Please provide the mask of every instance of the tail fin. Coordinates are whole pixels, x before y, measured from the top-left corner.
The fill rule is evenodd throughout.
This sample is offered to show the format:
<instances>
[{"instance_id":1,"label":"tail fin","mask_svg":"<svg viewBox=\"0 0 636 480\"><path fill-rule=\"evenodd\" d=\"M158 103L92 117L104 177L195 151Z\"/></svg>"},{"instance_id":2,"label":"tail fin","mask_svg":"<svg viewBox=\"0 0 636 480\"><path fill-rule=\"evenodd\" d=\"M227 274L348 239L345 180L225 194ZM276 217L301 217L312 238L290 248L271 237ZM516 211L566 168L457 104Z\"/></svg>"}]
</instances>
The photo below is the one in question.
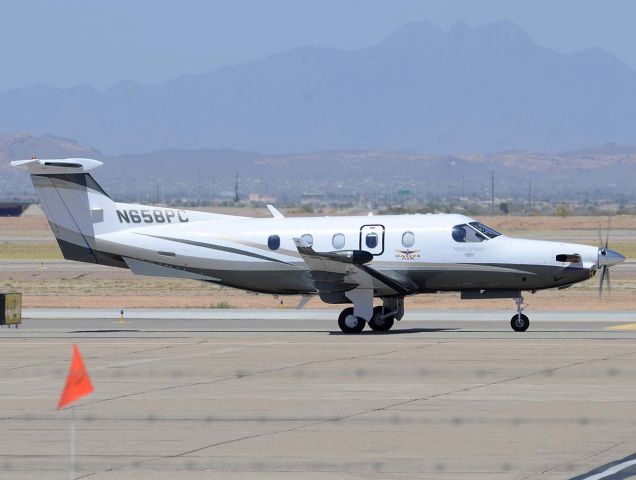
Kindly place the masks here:
<instances>
[{"instance_id":1,"label":"tail fin","mask_svg":"<svg viewBox=\"0 0 636 480\"><path fill-rule=\"evenodd\" d=\"M106 233L109 228L108 222L104 224L104 212L115 211L115 204L87 171L103 165L100 161L81 158L47 160L39 159L13 161L10 165L28 170L44 211L57 240L64 257L71 260L121 266L119 259L109 258L95 249L95 235L101 233Z\"/></svg>"}]
</instances>

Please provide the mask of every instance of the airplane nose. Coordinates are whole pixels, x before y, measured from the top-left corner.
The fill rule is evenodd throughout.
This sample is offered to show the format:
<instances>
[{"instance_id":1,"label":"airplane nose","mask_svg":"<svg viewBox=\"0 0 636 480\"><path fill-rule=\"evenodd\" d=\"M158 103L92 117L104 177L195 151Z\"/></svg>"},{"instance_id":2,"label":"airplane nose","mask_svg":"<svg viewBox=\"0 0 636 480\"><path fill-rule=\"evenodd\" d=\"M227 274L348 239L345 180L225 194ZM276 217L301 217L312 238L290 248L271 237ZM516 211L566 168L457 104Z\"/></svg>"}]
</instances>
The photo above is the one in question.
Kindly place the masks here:
<instances>
[{"instance_id":1,"label":"airplane nose","mask_svg":"<svg viewBox=\"0 0 636 480\"><path fill-rule=\"evenodd\" d=\"M599 249L598 262L598 267L605 266L610 267L621 263L625 261L625 257L621 254L615 251L607 249Z\"/></svg>"}]
</instances>

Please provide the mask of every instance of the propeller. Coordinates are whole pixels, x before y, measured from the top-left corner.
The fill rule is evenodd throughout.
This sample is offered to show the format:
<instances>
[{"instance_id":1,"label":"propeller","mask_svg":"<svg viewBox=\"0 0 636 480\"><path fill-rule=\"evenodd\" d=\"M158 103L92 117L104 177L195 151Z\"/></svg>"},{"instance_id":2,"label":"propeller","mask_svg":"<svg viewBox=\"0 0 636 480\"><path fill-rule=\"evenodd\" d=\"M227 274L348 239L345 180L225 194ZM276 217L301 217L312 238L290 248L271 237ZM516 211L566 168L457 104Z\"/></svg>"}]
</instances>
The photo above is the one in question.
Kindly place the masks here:
<instances>
[{"instance_id":1,"label":"propeller","mask_svg":"<svg viewBox=\"0 0 636 480\"><path fill-rule=\"evenodd\" d=\"M611 217L608 217L608 224L605 238L602 237L601 227L599 225L599 241L600 245L598 255L597 266L601 271L599 290L599 298L602 297L604 285L607 284L608 293L611 292L611 284L609 267L622 263L625 259L625 257L617 252L608 249L611 221Z\"/></svg>"},{"instance_id":2,"label":"propeller","mask_svg":"<svg viewBox=\"0 0 636 480\"><path fill-rule=\"evenodd\" d=\"M601 269L601 273L599 287L599 299L603 298L602 297L604 284L607 277L608 287L608 292L612 293L611 292L611 283L608 268L606 265L601 266L601 260L602 256L606 255L609 241L609 234L611 219L611 217L608 217L608 227L606 231L605 239L603 241L602 231L602 227L600 223L599 224L598 234L600 247L599 248L598 260L597 264Z\"/></svg>"}]
</instances>

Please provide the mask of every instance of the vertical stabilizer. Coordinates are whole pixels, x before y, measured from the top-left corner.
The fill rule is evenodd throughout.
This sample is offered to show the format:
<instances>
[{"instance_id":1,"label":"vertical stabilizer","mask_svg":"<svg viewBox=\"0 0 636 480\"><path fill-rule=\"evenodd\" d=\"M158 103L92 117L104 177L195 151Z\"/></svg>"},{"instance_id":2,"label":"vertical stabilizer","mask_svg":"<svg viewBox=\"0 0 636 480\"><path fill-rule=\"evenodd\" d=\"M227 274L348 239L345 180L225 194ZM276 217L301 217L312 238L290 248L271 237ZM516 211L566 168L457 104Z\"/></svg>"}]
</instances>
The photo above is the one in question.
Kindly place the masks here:
<instances>
[{"instance_id":1,"label":"vertical stabilizer","mask_svg":"<svg viewBox=\"0 0 636 480\"><path fill-rule=\"evenodd\" d=\"M115 204L87 171L103 164L97 160L77 158L48 160L36 159L11 162L11 165L28 170L44 211L63 254L66 259L94 263L108 263L95 252L95 235L108 230L104 222L104 212L114 213Z\"/></svg>"}]
</instances>

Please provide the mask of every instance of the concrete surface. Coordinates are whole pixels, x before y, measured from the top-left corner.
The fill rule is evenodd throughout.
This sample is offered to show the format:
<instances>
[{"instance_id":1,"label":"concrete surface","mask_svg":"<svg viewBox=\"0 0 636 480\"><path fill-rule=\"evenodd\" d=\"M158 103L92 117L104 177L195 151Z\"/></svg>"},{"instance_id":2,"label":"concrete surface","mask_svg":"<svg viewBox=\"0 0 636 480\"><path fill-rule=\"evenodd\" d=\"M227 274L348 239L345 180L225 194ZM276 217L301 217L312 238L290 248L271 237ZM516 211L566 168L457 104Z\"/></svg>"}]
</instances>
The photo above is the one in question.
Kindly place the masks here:
<instances>
[{"instance_id":1,"label":"concrete surface","mask_svg":"<svg viewBox=\"0 0 636 480\"><path fill-rule=\"evenodd\" d=\"M307 328L307 323L322 319L328 323L321 324L321 328L336 328L335 320L342 309L264 309L260 310L248 309L142 309L125 309L124 314L125 319L148 319L154 321L149 325L157 325L156 320L168 320L160 325L178 327L182 320L221 320L229 322L229 328L250 328L262 320L285 321L292 327ZM415 321L427 323L432 322L449 322L462 321L470 323L474 321L492 321L500 327L505 326L515 312L514 303L508 310L483 310L478 308L474 311L456 310L421 310L415 309L406 311L402 325ZM532 322L547 323L562 322L636 322L636 312L629 311L605 312L590 312L568 311L550 312L528 310L527 312ZM30 319L79 319L94 320L120 318L120 309L33 309L23 309L23 317ZM262 328L266 329L271 328L271 324L264 324ZM475 308L480 304L474 302ZM316 328L312 322L311 329Z\"/></svg>"},{"instance_id":2,"label":"concrete surface","mask_svg":"<svg viewBox=\"0 0 636 480\"><path fill-rule=\"evenodd\" d=\"M413 312L389 334L340 335L331 311L272 312L216 311L206 317L200 312L152 312L128 312L126 324L119 323L117 313L85 312L73 320L69 312L30 312L20 329L0 329L0 478L68 478L70 412L54 410L67 373L73 343L78 343L96 390L75 406L78 478L104 479L125 478L321 479L376 478L407 479L568 479L636 453L636 332L636 314L594 313L576 322L577 313L531 314L531 330L522 334L512 332L507 322L512 312L481 312L466 322L464 312Z\"/></svg>"}]
</instances>

